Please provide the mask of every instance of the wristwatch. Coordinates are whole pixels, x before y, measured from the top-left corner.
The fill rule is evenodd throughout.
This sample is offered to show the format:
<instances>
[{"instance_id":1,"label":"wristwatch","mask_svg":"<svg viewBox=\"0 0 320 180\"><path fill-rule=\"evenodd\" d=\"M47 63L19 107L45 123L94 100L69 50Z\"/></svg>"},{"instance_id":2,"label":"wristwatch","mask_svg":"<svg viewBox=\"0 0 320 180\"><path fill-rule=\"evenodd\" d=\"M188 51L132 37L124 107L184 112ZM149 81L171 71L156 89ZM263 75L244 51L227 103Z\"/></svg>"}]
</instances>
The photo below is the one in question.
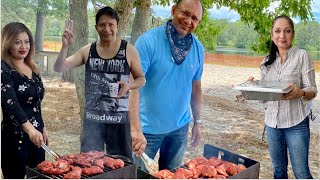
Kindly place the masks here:
<instances>
[{"instance_id":1,"label":"wristwatch","mask_svg":"<svg viewBox=\"0 0 320 180\"><path fill-rule=\"evenodd\" d=\"M201 124L202 124L203 121L199 119L198 120L194 120L194 123Z\"/></svg>"}]
</instances>

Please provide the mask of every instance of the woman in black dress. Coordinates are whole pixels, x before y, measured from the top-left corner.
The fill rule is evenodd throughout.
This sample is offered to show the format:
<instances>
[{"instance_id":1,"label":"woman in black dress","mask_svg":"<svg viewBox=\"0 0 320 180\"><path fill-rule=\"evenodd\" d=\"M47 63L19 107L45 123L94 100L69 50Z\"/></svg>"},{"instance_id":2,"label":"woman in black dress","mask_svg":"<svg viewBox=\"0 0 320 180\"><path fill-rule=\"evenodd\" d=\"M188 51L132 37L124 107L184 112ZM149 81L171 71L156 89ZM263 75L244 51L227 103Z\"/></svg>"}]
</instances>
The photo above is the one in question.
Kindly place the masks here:
<instances>
[{"instance_id":1,"label":"woman in black dress","mask_svg":"<svg viewBox=\"0 0 320 180\"><path fill-rule=\"evenodd\" d=\"M47 143L47 135L41 113L41 102L44 96L44 89L43 84L39 75L39 71L32 59L34 51L34 43L32 35L29 29L23 23L14 22L8 24L2 29L1 36L1 43L2 47L1 52L1 105L3 117L1 125L1 167L4 178L23 179L26 173L25 166L34 167L45 159L45 153L40 145Z\"/></svg>"}]
</instances>

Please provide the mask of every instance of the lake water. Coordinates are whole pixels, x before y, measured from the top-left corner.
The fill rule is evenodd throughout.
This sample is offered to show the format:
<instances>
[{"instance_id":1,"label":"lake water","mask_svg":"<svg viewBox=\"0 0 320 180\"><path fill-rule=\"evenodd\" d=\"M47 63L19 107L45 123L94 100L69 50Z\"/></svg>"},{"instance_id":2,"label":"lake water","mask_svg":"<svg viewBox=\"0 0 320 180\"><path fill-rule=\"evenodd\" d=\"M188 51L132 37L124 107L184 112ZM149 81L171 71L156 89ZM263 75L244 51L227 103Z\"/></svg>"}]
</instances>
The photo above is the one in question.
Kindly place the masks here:
<instances>
[{"instance_id":1,"label":"lake water","mask_svg":"<svg viewBox=\"0 0 320 180\"><path fill-rule=\"evenodd\" d=\"M220 54L231 54L238 55L255 56L264 56L267 54L260 54L253 51L249 49L233 48L221 47L217 47L217 51L213 53ZM320 51L308 51L308 52L310 55L312 60L315 61L320 61Z\"/></svg>"}]
</instances>

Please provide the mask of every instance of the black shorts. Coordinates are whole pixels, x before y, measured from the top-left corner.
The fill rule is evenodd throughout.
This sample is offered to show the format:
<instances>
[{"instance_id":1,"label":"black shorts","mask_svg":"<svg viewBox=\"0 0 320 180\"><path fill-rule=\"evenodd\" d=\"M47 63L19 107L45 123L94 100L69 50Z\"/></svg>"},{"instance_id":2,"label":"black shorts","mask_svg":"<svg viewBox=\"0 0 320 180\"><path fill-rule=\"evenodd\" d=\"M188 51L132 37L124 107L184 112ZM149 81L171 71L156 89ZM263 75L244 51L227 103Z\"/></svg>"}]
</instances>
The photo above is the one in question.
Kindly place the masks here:
<instances>
[{"instance_id":1,"label":"black shorts","mask_svg":"<svg viewBox=\"0 0 320 180\"><path fill-rule=\"evenodd\" d=\"M83 130L81 142L81 152L87 152L92 150L103 151L106 146L106 153L110 155L121 155L127 157L132 163L132 141L130 127L130 123L122 124L107 124L86 120L84 120Z\"/></svg>"}]
</instances>

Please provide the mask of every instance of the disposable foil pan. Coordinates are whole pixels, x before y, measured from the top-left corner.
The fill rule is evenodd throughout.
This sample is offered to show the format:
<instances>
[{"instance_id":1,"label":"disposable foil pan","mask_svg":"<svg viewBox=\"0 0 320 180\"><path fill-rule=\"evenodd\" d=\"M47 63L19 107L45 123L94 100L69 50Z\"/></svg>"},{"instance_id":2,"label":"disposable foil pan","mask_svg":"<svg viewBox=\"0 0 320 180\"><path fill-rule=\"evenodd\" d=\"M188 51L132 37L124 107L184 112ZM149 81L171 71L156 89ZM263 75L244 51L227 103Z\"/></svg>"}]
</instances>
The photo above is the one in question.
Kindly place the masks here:
<instances>
[{"instance_id":1,"label":"disposable foil pan","mask_svg":"<svg viewBox=\"0 0 320 180\"><path fill-rule=\"evenodd\" d=\"M234 87L235 89L240 90L245 99L250 100L274 101L282 100L281 99L283 95L284 94L289 92L293 89L290 86L289 88L288 83L275 82L265 81L254 80L256 81L248 81L238 85Z\"/></svg>"}]
</instances>

